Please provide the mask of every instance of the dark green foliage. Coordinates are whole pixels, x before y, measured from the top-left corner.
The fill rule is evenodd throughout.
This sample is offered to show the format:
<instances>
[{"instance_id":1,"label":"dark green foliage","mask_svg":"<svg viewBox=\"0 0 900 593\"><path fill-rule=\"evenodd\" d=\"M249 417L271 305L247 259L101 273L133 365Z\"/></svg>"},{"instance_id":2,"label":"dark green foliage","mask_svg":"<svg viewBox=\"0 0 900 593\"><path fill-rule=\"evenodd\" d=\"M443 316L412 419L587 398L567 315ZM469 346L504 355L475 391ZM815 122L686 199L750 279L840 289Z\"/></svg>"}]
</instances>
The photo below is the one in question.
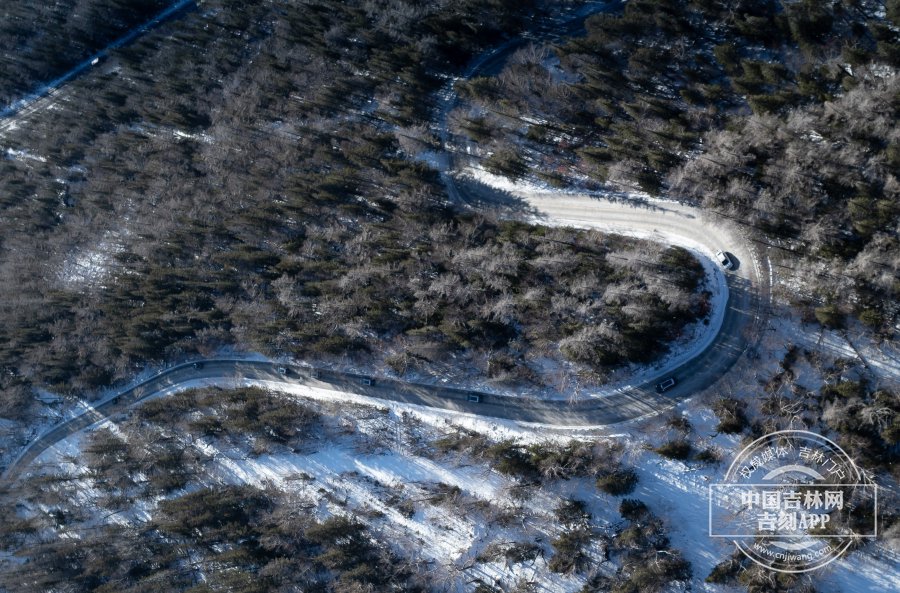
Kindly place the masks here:
<instances>
[{"instance_id":1,"label":"dark green foliage","mask_svg":"<svg viewBox=\"0 0 900 593\"><path fill-rule=\"evenodd\" d=\"M483 165L485 169L492 173L509 177L515 179L523 176L527 170L527 165L521 156L512 151L505 150L493 154L483 161Z\"/></svg>"},{"instance_id":2,"label":"dark green foliage","mask_svg":"<svg viewBox=\"0 0 900 593\"><path fill-rule=\"evenodd\" d=\"M844 315L837 306L833 304L817 307L814 312L816 318L824 327L833 329L843 327L844 323Z\"/></svg>"},{"instance_id":3,"label":"dark green foliage","mask_svg":"<svg viewBox=\"0 0 900 593\"><path fill-rule=\"evenodd\" d=\"M803 579L800 573L795 574L784 572L774 572L753 562L740 551L735 551L731 557L725 559L714 567L706 578L706 582L735 587L741 587L752 593L815 593L815 589L807 579Z\"/></svg>"},{"instance_id":4,"label":"dark green foliage","mask_svg":"<svg viewBox=\"0 0 900 593\"><path fill-rule=\"evenodd\" d=\"M633 491L636 486L639 478L633 469L620 467L612 471L602 473L597 479L596 485L599 489L608 494L618 496L629 494Z\"/></svg>"},{"instance_id":5,"label":"dark green foliage","mask_svg":"<svg viewBox=\"0 0 900 593\"><path fill-rule=\"evenodd\" d=\"M586 506L583 501L575 499L564 499L553 512L560 523L567 526L589 524L591 517L590 513L586 510Z\"/></svg>"},{"instance_id":6,"label":"dark green foliage","mask_svg":"<svg viewBox=\"0 0 900 593\"><path fill-rule=\"evenodd\" d=\"M453 434L439 439L431 444L441 453L456 452L473 452L483 450L487 444L487 439L481 434L463 429L459 429Z\"/></svg>"},{"instance_id":7,"label":"dark green foliage","mask_svg":"<svg viewBox=\"0 0 900 593\"><path fill-rule=\"evenodd\" d=\"M681 439L674 439L676 440L669 441L652 450L662 456L670 459L685 460L689 457L692 451L692 446L687 440Z\"/></svg>"},{"instance_id":8,"label":"dark green foliage","mask_svg":"<svg viewBox=\"0 0 900 593\"><path fill-rule=\"evenodd\" d=\"M296 444L309 437L319 421L319 414L307 406L287 397L257 388L227 389L212 388L185 391L165 398L152 400L141 405L136 412L139 418L167 427L177 426L185 430L205 436L226 437L249 437L273 444Z\"/></svg>"},{"instance_id":9,"label":"dark green foliage","mask_svg":"<svg viewBox=\"0 0 900 593\"><path fill-rule=\"evenodd\" d=\"M551 479L556 478L567 479L600 475L611 473L616 475L617 484L633 488L637 478L633 471L620 465L619 460L621 454L619 449L604 443L596 443L592 444L574 441L566 445L537 444L526 446L517 443L513 440L506 440L497 443L481 451L471 451L484 456L491 461L493 467L502 473L530 480Z\"/></svg>"},{"instance_id":10,"label":"dark green foliage","mask_svg":"<svg viewBox=\"0 0 900 593\"><path fill-rule=\"evenodd\" d=\"M610 590L615 593L651 593L664 590L673 581L689 581L692 575L691 564L676 552L669 552L651 562L633 564L628 575Z\"/></svg>"},{"instance_id":11,"label":"dark green foliage","mask_svg":"<svg viewBox=\"0 0 900 593\"><path fill-rule=\"evenodd\" d=\"M634 499L623 499L620 504L619 511L623 518L629 521L638 521L645 517L649 512L648 508L642 501Z\"/></svg>"},{"instance_id":12,"label":"dark green foliage","mask_svg":"<svg viewBox=\"0 0 900 593\"><path fill-rule=\"evenodd\" d=\"M622 593L654 593L664 590L675 581L688 581L692 576L691 566L677 550L670 549L668 540L661 520L655 516L642 501L625 498L620 505L619 511L627 523L616 535L613 541L613 546L622 553L621 566L616 575L607 583L597 583L597 587L586 586L584 592L589 593L602 590L601 585L605 585L607 590Z\"/></svg>"},{"instance_id":13,"label":"dark green foliage","mask_svg":"<svg viewBox=\"0 0 900 593\"><path fill-rule=\"evenodd\" d=\"M695 290L704 276L704 271L702 266L698 260L687 250L681 247L673 246L664 251L660 259L660 264L666 268L674 277L674 281L681 287L687 290Z\"/></svg>"},{"instance_id":14,"label":"dark green foliage","mask_svg":"<svg viewBox=\"0 0 900 593\"><path fill-rule=\"evenodd\" d=\"M554 572L561 573L568 573L579 572L584 569L588 558L585 552L585 548L590 542L590 531L584 527L566 531L552 541L554 552L548 563L548 567Z\"/></svg>"},{"instance_id":15,"label":"dark green foliage","mask_svg":"<svg viewBox=\"0 0 900 593\"><path fill-rule=\"evenodd\" d=\"M721 453L717 450L711 447L707 447L697 453L694 458L697 461L705 463L714 464L721 462L722 457Z\"/></svg>"},{"instance_id":16,"label":"dark green foliage","mask_svg":"<svg viewBox=\"0 0 900 593\"><path fill-rule=\"evenodd\" d=\"M0 417L15 420L27 418L35 403L35 399L29 388L20 381L0 380Z\"/></svg>"},{"instance_id":17,"label":"dark green foliage","mask_svg":"<svg viewBox=\"0 0 900 593\"><path fill-rule=\"evenodd\" d=\"M234 541L238 533L252 527L262 514L269 510L270 501L262 492L248 486L205 489L173 499L162 501L159 506L160 517L153 526L162 533L176 537L200 536L203 544L207 546Z\"/></svg>"},{"instance_id":18,"label":"dark green foliage","mask_svg":"<svg viewBox=\"0 0 900 593\"><path fill-rule=\"evenodd\" d=\"M789 26L794 39L804 48L811 48L816 44L824 41L827 35L831 30L834 23L834 15L827 3L823 3L816 0L804 0L791 4L786 10Z\"/></svg>"},{"instance_id":19,"label":"dark green foliage","mask_svg":"<svg viewBox=\"0 0 900 593\"><path fill-rule=\"evenodd\" d=\"M715 56L718 61L726 71L733 74L740 72L741 63L740 62L740 52L733 43L724 43L714 46L713 51Z\"/></svg>"},{"instance_id":20,"label":"dark green foliage","mask_svg":"<svg viewBox=\"0 0 900 593\"><path fill-rule=\"evenodd\" d=\"M507 561L514 563L521 563L535 560L539 556L543 554L542 548L538 544L527 542L523 542L510 545L505 552L504 555Z\"/></svg>"},{"instance_id":21,"label":"dark green foliage","mask_svg":"<svg viewBox=\"0 0 900 593\"><path fill-rule=\"evenodd\" d=\"M63 583L72 592L151 591L184 592L217 591L263 592L277 590L305 590L327 592L366 590L416 591L416 585L410 581L411 575L384 546L376 544L364 525L349 517L333 517L319 522L291 507L291 501L271 492L247 486L215 486L161 502L146 528L139 530L108 525L86 531L74 547L69 539L48 539L27 553L30 562L20 565L14 582L10 573L2 574L2 586L15 582L15 590L25 593L49 590ZM183 561L189 550L191 563ZM201 575L204 586L196 587Z\"/></svg>"},{"instance_id":22,"label":"dark green foliage","mask_svg":"<svg viewBox=\"0 0 900 593\"><path fill-rule=\"evenodd\" d=\"M490 447L486 452L487 456L493 461L494 468L501 473L509 475L522 477L528 479L535 479L538 475L538 471L536 466L529 457L523 447L517 445L511 441L505 441Z\"/></svg>"},{"instance_id":23,"label":"dark green foliage","mask_svg":"<svg viewBox=\"0 0 900 593\"><path fill-rule=\"evenodd\" d=\"M728 559L721 562L715 566L705 580L709 583L725 584L734 579L741 567L741 564L733 559Z\"/></svg>"}]
</instances>

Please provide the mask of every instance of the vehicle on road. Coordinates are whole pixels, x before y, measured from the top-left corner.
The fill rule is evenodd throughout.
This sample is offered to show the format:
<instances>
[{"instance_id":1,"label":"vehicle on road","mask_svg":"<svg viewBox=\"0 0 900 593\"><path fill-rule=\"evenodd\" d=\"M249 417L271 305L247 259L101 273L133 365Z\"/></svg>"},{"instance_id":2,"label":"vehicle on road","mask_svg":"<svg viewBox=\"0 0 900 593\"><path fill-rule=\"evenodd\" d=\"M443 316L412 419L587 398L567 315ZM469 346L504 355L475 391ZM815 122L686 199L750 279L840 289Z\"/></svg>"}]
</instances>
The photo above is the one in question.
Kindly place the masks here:
<instances>
[{"instance_id":1,"label":"vehicle on road","mask_svg":"<svg viewBox=\"0 0 900 593\"><path fill-rule=\"evenodd\" d=\"M191 365L195 369L202 369L204 365L203 364L202 362L195 362Z\"/></svg>"},{"instance_id":2,"label":"vehicle on road","mask_svg":"<svg viewBox=\"0 0 900 593\"><path fill-rule=\"evenodd\" d=\"M718 251L715 255L718 262L726 269L730 270L734 268L734 264L733 261L727 253L723 251Z\"/></svg>"},{"instance_id":3,"label":"vehicle on road","mask_svg":"<svg viewBox=\"0 0 900 593\"><path fill-rule=\"evenodd\" d=\"M473 394L468 394L467 399L469 402L476 403L480 403L481 399L481 398L480 394L476 394L472 393Z\"/></svg>"},{"instance_id":4,"label":"vehicle on road","mask_svg":"<svg viewBox=\"0 0 900 593\"><path fill-rule=\"evenodd\" d=\"M667 391L675 386L677 382L674 377L669 377L656 385L656 391L659 393L663 393Z\"/></svg>"},{"instance_id":5,"label":"vehicle on road","mask_svg":"<svg viewBox=\"0 0 900 593\"><path fill-rule=\"evenodd\" d=\"M277 368L277 372L282 375L287 375L287 368L284 366L280 366L278 367Z\"/></svg>"},{"instance_id":6,"label":"vehicle on road","mask_svg":"<svg viewBox=\"0 0 900 593\"><path fill-rule=\"evenodd\" d=\"M364 377L360 379L360 383L363 385L367 386L371 386L374 384L374 380L372 378L368 377Z\"/></svg>"}]
</instances>

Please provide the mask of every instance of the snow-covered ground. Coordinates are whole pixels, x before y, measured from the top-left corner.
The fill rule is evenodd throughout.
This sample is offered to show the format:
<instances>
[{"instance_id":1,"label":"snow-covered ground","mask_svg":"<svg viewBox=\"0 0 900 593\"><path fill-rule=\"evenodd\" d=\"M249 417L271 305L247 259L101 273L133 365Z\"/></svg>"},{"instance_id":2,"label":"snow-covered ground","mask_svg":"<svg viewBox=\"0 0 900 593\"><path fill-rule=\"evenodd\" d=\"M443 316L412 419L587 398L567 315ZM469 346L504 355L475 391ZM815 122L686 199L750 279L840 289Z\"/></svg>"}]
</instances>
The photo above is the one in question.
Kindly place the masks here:
<instances>
[{"instance_id":1,"label":"snow-covered ground","mask_svg":"<svg viewBox=\"0 0 900 593\"><path fill-rule=\"evenodd\" d=\"M595 197L613 200L621 200L665 204L675 204L677 201L636 190L628 191L623 191L612 189L606 189L595 191L588 191L582 188L558 188L536 179L521 179L513 180L507 177L490 173L481 166L469 165L457 174L462 178L470 178L489 187L514 195L529 193L546 193L550 192L560 195L591 195Z\"/></svg>"},{"instance_id":2,"label":"snow-covered ground","mask_svg":"<svg viewBox=\"0 0 900 593\"><path fill-rule=\"evenodd\" d=\"M63 263L59 275L61 281L67 288L74 289L99 285L110 274L115 255L122 251L122 247L116 236L108 233L94 248L77 251L69 256Z\"/></svg>"},{"instance_id":3,"label":"snow-covered ground","mask_svg":"<svg viewBox=\"0 0 900 593\"><path fill-rule=\"evenodd\" d=\"M516 481L464 456L435 457L434 451L423 450L418 443L452 433L457 427L433 416L429 424L401 409L386 413L379 407L344 404L338 408L346 434L311 443L310 450L298 453L284 451L252 457L241 449L198 437L186 443L212 459L200 483L213 484L245 484L277 488L319 503L311 511L319 518L350 512L364 519L378 536L396 550L431 563L431 570L443 572L450 591L466 591L474 578L492 584L515 585L523 576L540 584L542 590L575 593L584 585L584 575L559 575L548 570L549 541L562 533L552 511L563 498L572 496L585 501L596 519L606 525L618 519L616 501L598 493L589 480L573 480L534 490L524 501L512 494ZM104 514L97 505L101 497L85 475L86 467L79 461L83 432L59 444L36 460L36 466L59 468L78 478L74 499L97 516ZM481 562L475 560L490 543L539 540L548 553L527 564L509 565L501 561ZM110 522L141 521L148 518L155 501L146 501L133 509L107 517ZM453 502L434 501L435 488L459 488ZM512 524L495 518L513 512L516 518ZM94 427L116 428L108 421ZM407 511L397 502L405 501L412 506ZM495 432L495 436L505 437L512 433ZM334 402L326 397L323 406Z\"/></svg>"},{"instance_id":4,"label":"snow-covered ground","mask_svg":"<svg viewBox=\"0 0 900 593\"><path fill-rule=\"evenodd\" d=\"M460 591L475 577L489 583L512 585L523 575L547 591L575 592L583 585L583 576L562 576L548 571L545 558L526 565L507 566L502 562L475 562L475 558L492 542L538 540L547 543L560 532L550 511L564 498L573 497L586 502L598 526L609 526L618 521L618 499L598 492L592 483L581 480L561 481L537 490L524 502L511 497L513 480L464 455L439 458L422 443L463 428L487 435L493 442L513 438L521 442L564 441L574 438L606 438L626 445L626 463L634 466L641 480L631 497L644 500L655 514L665 519L673 545L693 564L692 591L729 592L736 589L705 583L706 574L734 550L731 543L707 537L708 485L720 479L728 462L740 448L738 437L715 433L716 417L698 396L677 410L691 423L691 438L697 447L711 447L722 452L722 465L667 460L648 450L672 436L658 418L630 424L601 436L587 429L570 431L435 410L407 404L374 401L364 397L315 387L234 380L227 382L198 381L190 386L261 386L321 405L340 415L350 437L315 443L310 451L268 453L255 457L209 440L195 439L193 445L212 458L211 479L215 482L272 485L321 501L314 511L321 516L349 511L360 512L380 536L405 553L415 553L446 572L452 589ZM812 574L816 588L823 593L858 591L885 593L900 590L900 556L878 541ZM740 382L745 374L776 370L789 346L814 331L795 320L785 319L768 331L763 357L739 369L730 394L749 399L761 390L757 381ZM78 435L42 455L39 461L78 473ZM460 489L462 503L448 505L427 503L437 483ZM481 504L495 510L513 509L522 522L503 527L485 521ZM822 383L817 370L798 360L796 381L813 390ZM151 510L142 506L113 520L139 520ZM398 499L414 501L415 513L401 512L396 503ZM80 499L89 505L93 495L88 487Z\"/></svg>"},{"instance_id":5,"label":"snow-covered ground","mask_svg":"<svg viewBox=\"0 0 900 593\"><path fill-rule=\"evenodd\" d=\"M24 150L15 149L11 148L7 148L6 152L7 156L11 159L24 161L31 160L46 163L46 158L42 156L36 155Z\"/></svg>"},{"instance_id":6,"label":"snow-covered ground","mask_svg":"<svg viewBox=\"0 0 900 593\"><path fill-rule=\"evenodd\" d=\"M633 462L641 479L634 495L643 500L659 515L666 518L673 547L679 549L692 564L694 571L693 590L714 593L741 590L725 586L706 583L704 579L717 564L728 557L734 550L734 544L727 540L712 538L708 536L708 485L721 479L728 464L740 448L737 438L725 434L707 440L707 444L721 449L724 453L724 464L711 466L663 459L653 453L643 450L636 453ZM884 547L880 542L876 541L812 573L811 576L819 593L843 593L850 592L893 593L900 590L900 554ZM713 434L715 417L708 409L692 407L684 412L698 434Z\"/></svg>"}]
</instances>

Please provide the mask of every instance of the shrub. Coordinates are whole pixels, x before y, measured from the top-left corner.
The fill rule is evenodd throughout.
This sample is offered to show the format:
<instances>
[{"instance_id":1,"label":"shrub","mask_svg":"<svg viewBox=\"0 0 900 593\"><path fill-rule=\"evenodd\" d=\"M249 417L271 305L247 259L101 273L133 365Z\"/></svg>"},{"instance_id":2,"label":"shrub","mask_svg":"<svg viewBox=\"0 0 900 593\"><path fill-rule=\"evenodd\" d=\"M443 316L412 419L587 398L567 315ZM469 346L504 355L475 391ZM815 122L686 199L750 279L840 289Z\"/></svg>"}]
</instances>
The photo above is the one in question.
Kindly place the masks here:
<instances>
[{"instance_id":1,"label":"shrub","mask_svg":"<svg viewBox=\"0 0 900 593\"><path fill-rule=\"evenodd\" d=\"M723 397L716 400L712 406L714 412L718 418L719 422L716 428L716 432L727 434L735 434L740 433L749 425L744 411L745 407L745 403L733 398Z\"/></svg>"},{"instance_id":2,"label":"shrub","mask_svg":"<svg viewBox=\"0 0 900 593\"><path fill-rule=\"evenodd\" d=\"M638 482L638 477L635 471L630 468L619 468L608 473L602 475L598 477L596 484L599 489L608 494L615 496L621 496L633 492Z\"/></svg>"},{"instance_id":3,"label":"shrub","mask_svg":"<svg viewBox=\"0 0 900 593\"><path fill-rule=\"evenodd\" d=\"M740 53L734 44L728 43L716 45L713 49L716 60L720 63L725 70L731 74L740 73Z\"/></svg>"},{"instance_id":4,"label":"shrub","mask_svg":"<svg viewBox=\"0 0 900 593\"><path fill-rule=\"evenodd\" d=\"M676 552L669 549L666 554L658 556L653 562L637 563L632 564L632 568L626 579L616 584L612 589L611 593L653 593L664 590L674 581L689 581L692 575L691 564Z\"/></svg>"},{"instance_id":5,"label":"shrub","mask_svg":"<svg viewBox=\"0 0 900 593\"><path fill-rule=\"evenodd\" d=\"M491 155L483 161L483 165L486 170L494 174L506 176L516 180L527 173L528 169L527 165L520 155L510 150L501 150Z\"/></svg>"},{"instance_id":6,"label":"shrub","mask_svg":"<svg viewBox=\"0 0 900 593\"><path fill-rule=\"evenodd\" d=\"M841 328L844 324L844 315L836 305L830 304L818 307L814 310L815 317L820 324L827 328Z\"/></svg>"},{"instance_id":7,"label":"shrub","mask_svg":"<svg viewBox=\"0 0 900 593\"><path fill-rule=\"evenodd\" d=\"M646 517L650 513L645 503L639 500L633 499L623 499L619 507L619 512L625 520L634 521L638 521Z\"/></svg>"},{"instance_id":8,"label":"shrub","mask_svg":"<svg viewBox=\"0 0 900 593\"><path fill-rule=\"evenodd\" d=\"M541 546L532 542L517 542L510 545L506 550L504 554L507 561L511 563L520 563L534 560L543 553Z\"/></svg>"},{"instance_id":9,"label":"shrub","mask_svg":"<svg viewBox=\"0 0 900 593\"><path fill-rule=\"evenodd\" d=\"M730 558L719 563L714 567L704 581L709 583L722 584L726 584L733 581L741 567L740 562Z\"/></svg>"},{"instance_id":10,"label":"shrub","mask_svg":"<svg viewBox=\"0 0 900 593\"><path fill-rule=\"evenodd\" d=\"M667 442L654 449L655 452L664 457L677 460L686 460L690 455L692 451L692 446L687 440L681 439L676 439Z\"/></svg>"},{"instance_id":11,"label":"shrub","mask_svg":"<svg viewBox=\"0 0 900 593\"><path fill-rule=\"evenodd\" d=\"M826 397L840 397L841 399L848 400L856 398L861 398L865 396L867 392L865 383L861 381L841 381L833 385L828 385L823 388L822 395Z\"/></svg>"},{"instance_id":12,"label":"shrub","mask_svg":"<svg viewBox=\"0 0 900 593\"><path fill-rule=\"evenodd\" d=\"M696 460L704 463L713 464L718 463L721 459L721 455L716 449L711 447L707 447L701 451L696 454L695 458Z\"/></svg>"},{"instance_id":13,"label":"shrub","mask_svg":"<svg viewBox=\"0 0 900 593\"><path fill-rule=\"evenodd\" d=\"M455 433L441 438L433 442L434 447L440 452L444 454L452 451L459 453L468 452L472 454L476 454L483 453L487 447L487 441L485 437L476 432L463 429L457 429Z\"/></svg>"},{"instance_id":14,"label":"shrub","mask_svg":"<svg viewBox=\"0 0 900 593\"><path fill-rule=\"evenodd\" d=\"M554 514L558 521L565 525L588 524L590 521L591 514L586 510L585 502L575 499L564 499L555 509Z\"/></svg>"},{"instance_id":15,"label":"shrub","mask_svg":"<svg viewBox=\"0 0 900 593\"><path fill-rule=\"evenodd\" d=\"M554 549L554 554L548 563L550 570L557 573L571 573L580 571L584 566L587 560L584 549L590 542L590 533L585 527L565 532L551 542Z\"/></svg>"},{"instance_id":16,"label":"shrub","mask_svg":"<svg viewBox=\"0 0 900 593\"><path fill-rule=\"evenodd\" d=\"M514 476L534 479L538 477L539 473L537 469L521 445L517 445L514 441L506 440L489 447L486 453L489 459L493 461L494 468L501 473Z\"/></svg>"},{"instance_id":17,"label":"shrub","mask_svg":"<svg viewBox=\"0 0 900 593\"><path fill-rule=\"evenodd\" d=\"M861 323L871 328L878 328L882 326L884 322L884 317L877 309L867 308L861 311L858 316Z\"/></svg>"}]
</instances>

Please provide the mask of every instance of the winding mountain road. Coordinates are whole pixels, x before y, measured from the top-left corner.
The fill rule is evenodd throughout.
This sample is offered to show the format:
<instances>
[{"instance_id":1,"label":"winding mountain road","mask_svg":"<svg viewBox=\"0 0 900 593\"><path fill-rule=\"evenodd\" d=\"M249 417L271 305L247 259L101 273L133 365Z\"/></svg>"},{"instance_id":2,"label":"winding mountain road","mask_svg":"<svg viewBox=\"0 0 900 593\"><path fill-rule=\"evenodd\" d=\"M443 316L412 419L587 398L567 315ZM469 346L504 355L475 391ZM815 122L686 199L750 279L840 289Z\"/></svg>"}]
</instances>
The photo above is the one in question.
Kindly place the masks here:
<instances>
[{"instance_id":1,"label":"winding mountain road","mask_svg":"<svg viewBox=\"0 0 900 593\"><path fill-rule=\"evenodd\" d=\"M199 380L229 384L235 380L266 381L272 384L305 385L374 398L505 419L565 427L584 427L610 425L658 413L722 379L753 342L759 331L764 300L768 297L768 272L754 257L749 245L733 230L704 220L702 213L690 207L671 203L643 206L599 200L592 197L533 193L522 196L534 214L549 223L612 230L670 242L674 238L709 253L725 245L739 263L737 270L727 275L729 295L719 331L709 345L696 356L673 369L665 369L660 376L678 376L679 385L664 394L655 393L655 384L659 376L635 386L615 391L601 397L589 397L575 401L538 399L477 392L429 384L421 384L276 362L234 359L211 359L172 367L95 405L89 410L59 424L30 443L4 473L5 479L13 479L45 450L69 436L111 416L148 397L190 386ZM470 401L477 394L478 401Z\"/></svg>"},{"instance_id":2,"label":"winding mountain road","mask_svg":"<svg viewBox=\"0 0 900 593\"><path fill-rule=\"evenodd\" d=\"M575 401L550 400L482 393L430 384L420 384L391 379L366 377L358 374L276 362L220 358L182 364L165 370L94 405L91 409L58 424L28 444L4 472L4 479L15 479L44 451L69 436L117 413L148 397L195 385L198 380L231 384L236 380L265 381L269 384L305 385L375 398L511 420L564 427L585 427L610 425L657 413L720 381L757 338L770 291L767 258L759 257L737 227L712 219L696 208L671 202L631 200L609 200L587 195L531 191L502 192L446 171L442 174L452 199L473 207L500 200L513 212L545 224L599 229L690 247L694 253L711 259L720 248L730 252L738 262L737 269L726 274L728 297L716 337L690 359L659 371L657 375L639 384ZM466 73L467 77L479 75L487 67L495 68L518 44L510 42L481 56ZM451 88L440 109L439 120L446 141L446 116L457 100ZM677 376L679 385L664 394L656 393L654 386L664 376Z\"/></svg>"}]
</instances>

